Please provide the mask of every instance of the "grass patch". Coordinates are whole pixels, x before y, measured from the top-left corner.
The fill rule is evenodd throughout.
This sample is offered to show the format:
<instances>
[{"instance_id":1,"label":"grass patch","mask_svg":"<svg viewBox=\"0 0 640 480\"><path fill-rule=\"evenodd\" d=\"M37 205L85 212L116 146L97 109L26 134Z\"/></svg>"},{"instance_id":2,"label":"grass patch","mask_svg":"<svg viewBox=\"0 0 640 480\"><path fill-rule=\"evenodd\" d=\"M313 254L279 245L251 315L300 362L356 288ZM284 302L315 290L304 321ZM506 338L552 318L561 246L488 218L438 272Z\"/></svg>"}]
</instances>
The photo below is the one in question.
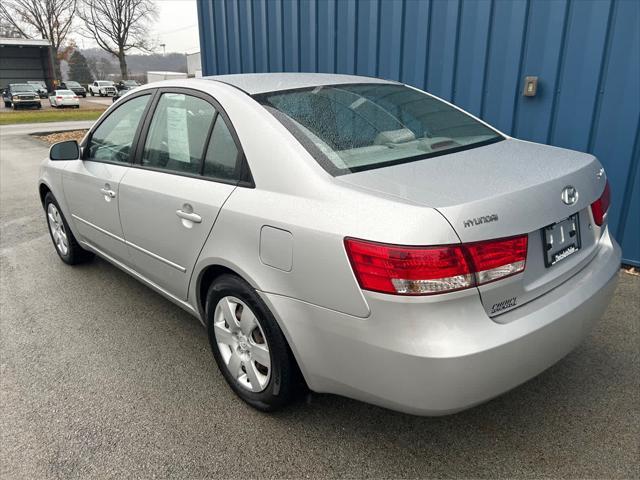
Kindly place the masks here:
<instances>
[{"instance_id":1,"label":"grass patch","mask_svg":"<svg viewBox=\"0 0 640 480\"><path fill-rule=\"evenodd\" d=\"M8 112L0 112L0 125L5 125L27 123L55 122L66 121L72 121L95 120L104 112L104 109L93 109L89 110L77 109L63 110L31 110Z\"/></svg>"}]
</instances>

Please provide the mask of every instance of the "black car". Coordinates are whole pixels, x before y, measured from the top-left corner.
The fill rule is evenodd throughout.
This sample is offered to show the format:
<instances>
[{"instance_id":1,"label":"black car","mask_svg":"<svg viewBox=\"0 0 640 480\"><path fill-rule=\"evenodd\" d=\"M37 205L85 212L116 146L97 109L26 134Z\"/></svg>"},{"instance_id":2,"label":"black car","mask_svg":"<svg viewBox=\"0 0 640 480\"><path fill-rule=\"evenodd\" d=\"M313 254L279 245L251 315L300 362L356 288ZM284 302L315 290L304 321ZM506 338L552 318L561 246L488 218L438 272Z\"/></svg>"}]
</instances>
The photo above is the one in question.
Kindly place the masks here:
<instances>
[{"instance_id":1,"label":"black car","mask_svg":"<svg viewBox=\"0 0 640 480\"><path fill-rule=\"evenodd\" d=\"M38 93L35 88L31 85L24 83L22 84L11 84L2 91L2 99L6 108L13 107L14 110L20 107L32 107L43 108Z\"/></svg>"},{"instance_id":2,"label":"black car","mask_svg":"<svg viewBox=\"0 0 640 480\"><path fill-rule=\"evenodd\" d=\"M140 85L137 81L133 80L121 80L116 84L116 88L120 91L121 90L130 90L140 86Z\"/></svg>"},{"instance_id":3,"label":"black car","mask_svg":"<svg viewBox=\"0 0 640 480\"><path fill-rule=\"evenodd\" d=\"M48 90L45 82L41 80L36 80L38 81L27 81L27 83L35 88L40 98L48 98Z\"/></svg>"},{"instance_id":4,"label":"black car","mask_svg":"<svg viewBox=\"0 0 640 480\"><path fill-rule=\"evenodd\" d=\"M81 96L84 98L86 97L87 93L86 89L82 85L77 82L73 81L67 81L60 84L60 89L65 89L73 91L77 96Z\"/></svg>"}]
</instances>

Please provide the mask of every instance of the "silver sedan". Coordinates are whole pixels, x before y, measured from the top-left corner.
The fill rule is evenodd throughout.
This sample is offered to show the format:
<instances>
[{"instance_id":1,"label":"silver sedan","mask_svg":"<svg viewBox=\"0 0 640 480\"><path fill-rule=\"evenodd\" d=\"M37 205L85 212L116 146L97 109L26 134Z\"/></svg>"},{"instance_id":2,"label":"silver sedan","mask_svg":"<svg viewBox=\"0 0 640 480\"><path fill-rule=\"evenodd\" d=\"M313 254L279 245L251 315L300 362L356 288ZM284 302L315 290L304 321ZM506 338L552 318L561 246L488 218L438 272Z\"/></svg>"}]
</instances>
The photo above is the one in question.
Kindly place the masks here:
<instances>
[{"instance_id":1,"label":"silver sedan","mask_svg":"<svg viewBox=\"0 0 640 480\"><path fill-rule=\"evenodd\" d=\"M100 255L197 317L207 329L213 355L228 385L247 403L266 412L287 404L302 387L343 395L404 412L427 415L447 414L476 405L519 385L560 360L584 338L605 309L615 287L621 252L606 224L611 192L602 165L592 155L514 139L437 97L400 83L357 76L283 73L234 75L153 83L130 93L104 113L79 145L72 141L54 145L40 172L39 191L57 255L70 266Z\"/></svg>"}]
</instances>

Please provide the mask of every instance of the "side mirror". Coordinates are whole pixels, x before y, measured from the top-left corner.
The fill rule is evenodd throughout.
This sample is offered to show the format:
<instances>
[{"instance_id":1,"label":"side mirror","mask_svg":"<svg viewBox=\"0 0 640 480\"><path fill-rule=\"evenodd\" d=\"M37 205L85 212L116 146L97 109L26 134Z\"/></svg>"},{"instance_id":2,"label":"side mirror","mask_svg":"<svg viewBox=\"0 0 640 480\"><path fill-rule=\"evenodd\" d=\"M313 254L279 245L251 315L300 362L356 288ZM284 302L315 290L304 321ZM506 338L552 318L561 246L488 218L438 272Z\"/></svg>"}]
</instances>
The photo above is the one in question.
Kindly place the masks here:
<instances>
[{"instance_id":1,"label":"side mirror","mask_svg":"<svg viewBox=\"0 0 640 480\"><path fill-rule=\"evenodd\" d=\"M51 146L49 153L50 160L54 161L77 160L80 158L80 150L77 140L70 140L57 143Z\"/></svg>"}]
</instances>

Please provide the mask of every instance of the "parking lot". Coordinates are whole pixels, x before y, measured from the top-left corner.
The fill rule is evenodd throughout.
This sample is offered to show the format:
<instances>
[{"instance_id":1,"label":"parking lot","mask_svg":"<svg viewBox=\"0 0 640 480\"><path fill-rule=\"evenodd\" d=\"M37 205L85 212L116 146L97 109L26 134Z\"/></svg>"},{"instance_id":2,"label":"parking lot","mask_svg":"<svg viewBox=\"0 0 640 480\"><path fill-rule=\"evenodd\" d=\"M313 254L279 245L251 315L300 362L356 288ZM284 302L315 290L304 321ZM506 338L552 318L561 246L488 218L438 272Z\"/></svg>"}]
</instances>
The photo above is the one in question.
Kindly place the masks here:
<instances>
[{"instance_id":1,"label":"parking lot","mask_svg":"<svg viewBox=\"0 0 640 480\"><path fill-rule=\"evenodd\" d=\"M94 97L88 96L85 98L80 97L80 109L94 110L99 109L106 109L112 102L112 97ZM17 111L10 107L8 108L4 106L4 102L0 102L0 112L9 112L36 111L36 108L19 108ZM50 103L49 98L40 98L42 110L55 109ZM69 107L64 108L69 110Z\"/></svg>"},{"instance_id":2,"label":"parking lot","mask_svg":"<svg viewBox=\"0 0 640 480\"><path fill-rule=\"evenodd\" d=\"M640 478L640 277L621 272L615 299L590 337L568 357L538 377L493 401L453 416L434 418L412 417L331 395L309 394L287 410L272 415L260 414L240 402L225 384L213 361L205 333L197 320L108 263L98 259L80 267L66 266L55 256L36 189L38 165L47 153L47 146L28 135L35 127L0 127L0 232L1 478L175 477L184 478L423 478L427 477L520 478ZM61 125L42 124L38 129L51 132ZM78 122L66 128L83 128Z\"/></svg>"}]
</instances>

